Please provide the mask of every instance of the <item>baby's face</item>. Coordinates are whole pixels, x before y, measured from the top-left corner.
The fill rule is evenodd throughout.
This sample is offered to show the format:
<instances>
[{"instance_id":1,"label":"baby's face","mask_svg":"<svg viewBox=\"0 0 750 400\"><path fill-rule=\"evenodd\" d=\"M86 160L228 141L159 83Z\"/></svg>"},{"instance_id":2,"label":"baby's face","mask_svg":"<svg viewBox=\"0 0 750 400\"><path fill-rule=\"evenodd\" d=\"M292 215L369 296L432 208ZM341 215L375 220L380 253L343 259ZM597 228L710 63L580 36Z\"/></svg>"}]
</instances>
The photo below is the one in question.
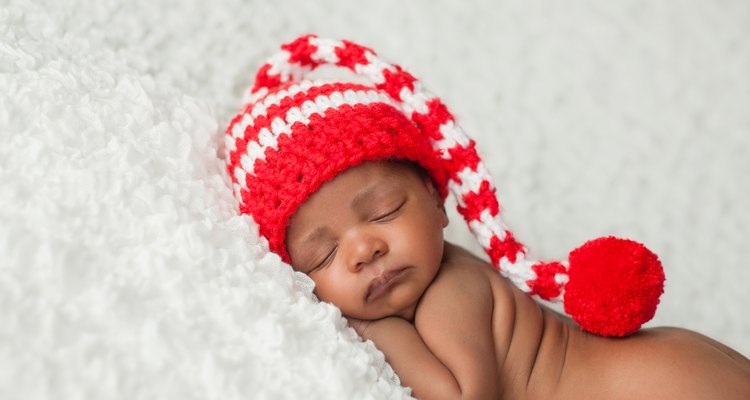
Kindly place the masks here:
<instances>
[{"instance_id":1,"label":"baby's face","mask_svg":"<svg viewBox=\"0 0 750 400\"><path fill-rule=\"evenodd\" d=\"M319 299L337 305L345 316L367 320L372 320L395 314L411 320L418 301L439 270L443 254L443 229L448 222L439 197L429 178L424 177L411 167L398 163L381 161L365 163L347 170L325 184L301 205L291 219L287 231L287 247L294 269L308 274L316 283L315 292Z\"/></svg>"}]
</instances>

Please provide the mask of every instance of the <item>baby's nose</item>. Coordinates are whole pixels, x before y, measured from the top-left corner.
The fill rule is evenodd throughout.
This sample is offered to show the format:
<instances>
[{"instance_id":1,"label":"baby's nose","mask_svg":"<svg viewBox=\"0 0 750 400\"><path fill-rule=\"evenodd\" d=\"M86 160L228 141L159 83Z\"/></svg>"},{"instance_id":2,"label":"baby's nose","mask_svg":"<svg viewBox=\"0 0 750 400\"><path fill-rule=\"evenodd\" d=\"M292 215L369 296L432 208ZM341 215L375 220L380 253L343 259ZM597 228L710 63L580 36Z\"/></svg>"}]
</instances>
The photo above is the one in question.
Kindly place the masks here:
<instances>
[{"instance_id":1,"label":"baby's nose","mask_svg":"<svg viewBox=\"0 0 750 400\"><path fill-rule=\"evenodd\" d=\"M361 234L352 243L352 253L349 265L353 271L358 271L370 264L388 252L388 247L387 242L381 238L373 235Z\"/></svg>"}]
</instances>

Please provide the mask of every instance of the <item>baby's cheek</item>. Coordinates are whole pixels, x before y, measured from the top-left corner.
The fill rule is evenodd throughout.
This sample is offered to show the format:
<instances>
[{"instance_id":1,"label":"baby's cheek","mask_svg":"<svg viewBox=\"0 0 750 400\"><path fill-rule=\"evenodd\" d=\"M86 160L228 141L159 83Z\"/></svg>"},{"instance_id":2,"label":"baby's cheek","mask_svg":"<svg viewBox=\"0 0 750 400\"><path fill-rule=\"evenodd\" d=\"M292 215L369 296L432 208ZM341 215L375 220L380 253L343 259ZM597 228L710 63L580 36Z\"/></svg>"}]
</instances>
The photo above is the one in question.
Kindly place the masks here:
<instances>
[{"instance_id":1,"label":"baby's cheek","mask_svg":"<svg viewBox=\"0 0 750 400\"><path fill-rule=\"evenodd\" d=\"M342 309L350 309L356 305L355 298L356 285L352 282L350 282L344 277L332 273L323 276L319 276L314 279L316 283L315 293L321 301L325 301L333 304Z\"/></svg>"}]
</instances>

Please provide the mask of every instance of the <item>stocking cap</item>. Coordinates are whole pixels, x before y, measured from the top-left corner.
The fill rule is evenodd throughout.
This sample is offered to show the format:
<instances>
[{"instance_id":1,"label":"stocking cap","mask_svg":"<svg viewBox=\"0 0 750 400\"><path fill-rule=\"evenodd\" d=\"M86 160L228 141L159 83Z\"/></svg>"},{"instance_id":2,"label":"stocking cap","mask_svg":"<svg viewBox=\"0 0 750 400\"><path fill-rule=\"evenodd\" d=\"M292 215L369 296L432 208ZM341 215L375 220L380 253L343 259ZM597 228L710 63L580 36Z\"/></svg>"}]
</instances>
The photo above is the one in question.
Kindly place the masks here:
<instances>
[{"instance_id":1,"label":"stocking cap","mask_svg":"<svg viewBox=\"0 0 750 400\"><path fill-rule=\"evenodd\" d=\"M260 68L246 104L226 130L227 165L239 203L240 212L252 216L271 249L286 261L290 261L284 241L288 221L300 205L325 182L347 169L369 160L404 159L417 163L429 173L443 198L450 191L456 199L458 210L496 268L524 292L552 301L563 301L566 312L587 331L608 336L623 336L634 332L654 315L663 287L664 274L657 256L637 242L609 237L592 240L570 253L567 261L541 262L532 260L524 247L505 226L491 177L475 149L475 142L461 129L440 99L427 92L417 79L397 65L383 61L373 50L345 40L339 41L305 35L285 45ZM304 78L317 67L326 64L347 68L370 83L311 81Z\"/></svg>"}]
</instances>

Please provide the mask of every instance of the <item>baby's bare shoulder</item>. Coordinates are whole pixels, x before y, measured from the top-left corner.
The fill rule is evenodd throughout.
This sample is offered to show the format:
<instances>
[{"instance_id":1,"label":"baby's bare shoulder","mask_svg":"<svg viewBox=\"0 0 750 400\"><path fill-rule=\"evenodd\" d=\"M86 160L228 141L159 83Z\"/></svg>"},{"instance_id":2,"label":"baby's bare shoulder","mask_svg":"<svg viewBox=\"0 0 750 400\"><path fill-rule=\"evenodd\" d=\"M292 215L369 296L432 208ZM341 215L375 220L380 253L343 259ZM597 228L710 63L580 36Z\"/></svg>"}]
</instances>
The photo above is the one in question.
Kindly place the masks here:
<instances>
[{"instance_id":1,"label":"baby's bare shoulder","mask_svg":"<svg viewBox=\"0 0 750 400\"><path fill-rule=\"evenodd\" d=\"M434 313L442 315L446 303L459 303L468 309L484 310L470 314L486 319L491 325L491 330L497 345L498 355L504 356L520 317L524 329L529 324L540 325L539 321L535 321L535 316L540 316L541 310L534 300L519 291L490 264L463 248L446 243L445 255L439 272L431 285L425 292L417 309L417 315L421 312L423 317L431 317Z\"/></svg>"},{"instance_id":2,"label":"baby's bare shoulder","mask_svg":"<svg viewBox=\"0 0 750 400\"><path fill-rule=\"evenodd\" d=\"M430 316L434 313L440 313L446 303L456 303L468 307L492 308L493 299L491 284L483 272L464 259L446 256L437 275L422 297L418 310L422 312L424 316ZM492 316L488 314L488 318Z\"/></svg>"},{"instance_id":3,"label":"baby's bare shoulder","mask_svg":"<svg viewBox=\"0 0 750 400\"><path fill-rule=\"evenodd\" d=\"M489 304L498 311L502 311L504 319L512 324L516 298L512 284L504 278L500 274L492 265L466 250L460 247L446 243L445 254L440 271L425 295L427 301L444 295L464 297L479 304ZM534 300L528 299L532 304Z\"/></svg>"}]
</instances>

